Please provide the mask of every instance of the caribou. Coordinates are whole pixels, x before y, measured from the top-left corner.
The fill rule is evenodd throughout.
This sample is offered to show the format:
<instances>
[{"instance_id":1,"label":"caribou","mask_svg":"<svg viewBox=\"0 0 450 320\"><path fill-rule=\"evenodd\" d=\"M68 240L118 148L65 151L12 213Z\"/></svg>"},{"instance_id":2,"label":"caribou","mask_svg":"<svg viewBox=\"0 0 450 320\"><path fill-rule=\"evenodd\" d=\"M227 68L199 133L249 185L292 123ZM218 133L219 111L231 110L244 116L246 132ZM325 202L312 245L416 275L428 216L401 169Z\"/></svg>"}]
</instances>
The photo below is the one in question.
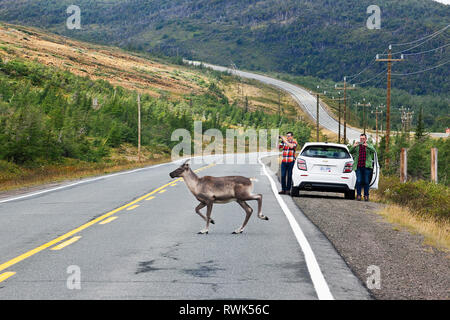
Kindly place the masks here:
<instances>
[{"instance_id":1,"label":"caribou","mask_svg":"<svg viewBox=\"0 0 450 320\"><path fill-rule=\"evenodd\" d=\"M206 223L206 227L199 232L199 234L208 234L209 230L209 224L216 224L211 217L212 208L214 203L227 203L235 201L244 209L246 215L242 226L235 230L232 234L239 234L243 232L254 210L245 201L254 200L258 201L258 218L265 220L269 220L267 216L262 215L262 194L253 194L253 184L251 179L241 176L234 176L214 177L210 176L198 177L189 166L189 159L178 168L169 174L171 178L182 177L188 188L200 203L194 210ZM207 206L206 217L199 210Z\"/></svg>"}]
</instances>

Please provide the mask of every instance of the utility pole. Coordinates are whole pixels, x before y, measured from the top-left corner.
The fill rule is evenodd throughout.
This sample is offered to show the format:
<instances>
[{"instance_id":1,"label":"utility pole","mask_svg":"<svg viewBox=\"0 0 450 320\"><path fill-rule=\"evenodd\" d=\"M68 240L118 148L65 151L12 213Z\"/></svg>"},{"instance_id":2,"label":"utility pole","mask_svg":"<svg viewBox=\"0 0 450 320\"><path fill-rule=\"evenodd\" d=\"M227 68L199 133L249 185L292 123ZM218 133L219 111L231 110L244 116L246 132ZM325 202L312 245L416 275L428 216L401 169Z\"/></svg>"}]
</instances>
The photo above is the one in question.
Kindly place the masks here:
<instances>
[{"instance_id":1,"label":"utility pole","mask_svg":"<svg viewBox=\"0 0 450 320\"><path fill-rule=\"evenodd\" d=\"M278 91L278 118L280 122L281 120L281 89L276 90Z\"/></svg>"},{"instance_id":2,"label":"utility pole","mask_svg":"<svg viewBox=\"0 0 450 320\"><path fill-rule=\"evenodd\" d=\"M339 95L338 102L338 142L340 145L341 141L341 106L340 91L338 91L338 97Z\"/></svg>"},{"instance_id":3,"label":"utility pole","mask_svg":"<svg viewBox=\"0 0 450 320\"><path fill-rule=\"evenodd\" d=\"M141 110L140 99L140 95L139 92L137 97L138 107L138 162L142 161L141 160Z\"/></svg>"},{"instance_id":4,"label":"utility pole","mask_svg":"<svg viewBox=\"0 0 450 320\"><path fill-rule=\"evenodd\" d=\"M378 138L378 114L380 114L381 115L383 111L381 109L380 111L377 109L381 108L380 109L384 107L383 105L378 105L380 106L376 106L376 110L374 111L372 110L371 112L372 114L375 113L376 119L376 145L378 146L379 139Z\"/></svg>"},{"instance_id":5,"label":"utility pole","mask_svg":"<svg viewBox=\"0 0 450 320\"><path fill-rule=\"evenodd\" d=\"M406 132L406 110L402 105L399 109L401 113L401 114L400 118L401 116L402 130L400 131L405 132Z\"/></svg>"},{"instance_id":6,"label":"utility pole","mask_svg":"<svg viewBox=\"0 0 450 320\"><path fill-rule=\"evenodd\" d=\"M407 129L407 138L409 142L410 140L410 131L412 123L412 116L413 118L414 111L409 111L410 109L408 108L408 112L406 113Z\"/></svg>"},{"instance_id":7,"label":"utility pole","mask_svg":"<svg viewBox=\"0 0 450 320\"><path fill-rule=\"evenodd\" d=\"M367 124L366 113L365 111L366 107L370 107L371 106L370 102L366 104L363 104L358 102L357 104L356 102L356 106L363 106L363 120L364 134L366 134L366 128ZM363 98L364 103L365 102L365 98Z\"/></svg>"},{"instance_id":8,"label":"utility pole","mask_svg":"<svg viewBox=\"0 0 450 320\"><path fill-rule=\"evenodd\" d=\"M388 54L388 59L379 59L379 55L376 56L376 61L384 62L388 62L387 79L387 87L386 108L387 106L386 113L386 131L385 140L386 144L385 151L385 164L387 169L389 166L389 149L390 127L390 114L391 92L391 72L392 62L397 61L403 61L403 55L401 55L401 59L393 59L391 50L393 46L389 45Z\"/></svg>"},{"instance_id":9,"label":"utility pole","mask_svg":"<svg viewBox=\"0 0 450 320\"><path fill-rule=\"evenodd\" d=\"M318 143L320 141L319 130L319 95L317 92L317 100L316 117L316 134L317 138L316 139Z\"/></svg>"},{"instance_id":10,"label":"utility pole","mask_svg":"<svg viewBox=\"0 0 450 320\"><path fill-rule=\"evenodd\" d=\"M354 85L351 87L347 87L346 84L346 78L344 75L344 83L343 87L337 87L337 83L335 86L335 89L338 90L343 90L344 102L344 116L343 114L344 120L344 133L343 131L344 139L344 143L346 143L346 128L347 114L347 110L346 105L347 107L346 98L346 90L355 89L355 85Z\"/></svg>"},{"instance_id":11,"label":"utility pole","mask_svg":"<svg viewBox=\"0 0 450 320\"><path fill-rule=\"evenodd\" d=\"M341 100L343 100L344 99L340 98L340 90L338 93L339 98L337 99L335 99L333 95L332 99L334 100L338 100L338 142L340 145L341 141Z\"/></svg>"},{"instance_id":12,"label":"utility pole","mask_svg":"<svg viewBox=\"0 0 450 320\"><path fill-rule=\"evenodd\" d=\"M312 94L316 95L317 99L316 112L316 138L318 143L320 141L319 128L319 107L320 109L319 98L321 94L322 96L322 94L318 92L314 92L310 91L310 94ZM320 88L320 87L318 84L317 87L318 91ZM326 91L324 91L323 95L327 94L326 93Z\"/></svg>"}]
</instances>

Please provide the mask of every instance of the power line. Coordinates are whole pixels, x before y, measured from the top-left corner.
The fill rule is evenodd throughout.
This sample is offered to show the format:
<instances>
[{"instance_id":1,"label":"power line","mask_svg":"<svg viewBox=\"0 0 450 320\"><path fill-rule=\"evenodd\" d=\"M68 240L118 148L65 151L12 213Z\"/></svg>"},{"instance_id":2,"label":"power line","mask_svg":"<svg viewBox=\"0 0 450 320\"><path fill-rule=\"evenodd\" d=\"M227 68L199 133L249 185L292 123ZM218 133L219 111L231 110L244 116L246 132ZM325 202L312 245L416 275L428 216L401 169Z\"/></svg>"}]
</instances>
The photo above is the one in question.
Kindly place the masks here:
<instances>
[{"instance_id":1,"label":"power line","mask_svg":"<svg viewBox=\"0 0 450 320\"><path fill-rule=\"evenodd\" d=\"M373 60L369 65L368 65L361 71L360 72L353 75L347 76L346 75L347 79L352 78L356 78L371 66L376 62L375 56Z\"/></svg>"},{"instance_id":2,"label":"power line","mask_svg":"<svg viewBox=\"0 0 450 320\"><path fill-rule=\"evenodd\" d=\"M380 75L384 73L385 75L387 71L387 69L386 69L384 70L379 73L378 73L373 77L368 80L362 82L356 83L353 84L355 85L359 85L364 84L371 81L372 80L380 76Z\"/></svg>"},{"instance_id":3,"label":"power line","mask_svg":"<svg viewBox=\"0 0 450 320\"><path fill-rule=\"evenodd\" d=\"M415 53L409 53L409 54L407 53L403 55L405 56L416 55L426 53L433 51L435 51L446 47L450 45L450 43L446 44L442 46L429 50L424 51Z\"/></svg>"},{"instance_id":4,"label":"power line","mask_svg":"<svg viewBox=\"0 0 450 320\"><path fill-rule=\"evenodd\" d=\"M447 28L450 26L449 24L448 26L443 29L440 31L436 32L428 37L427 39L420 43L416 45L406 49L392 53L390 54L394 55L403 53L411 50L429 41L434 38L442 32ZM387 55L385 54L379 54L382 55ZM416 41L413 42L417 42L417 39Z\"/></svg>"},{"instance_id":5,"label":"power line","mask_svg":"<svg viewBox=\"0 0 450 320\"><path fill-rule=\"evenodd\" d=\"M422 40L432 36L436 34L442 33L444 31L448 28L450 27L450 24L448 25L442 29L439 30L430 35L428 35L419 39L409 42L404 43L392 44L390 45L395 46L399 46L412 44L416 42L418 42Z\"/></svg>"},{"instance_id":6,"label":"power line","mask_svg":"<svg viewBox=\"0 0 450 320\"><path fill-rule=\"evenodd\" d=\"M392 46L398 46L414 44L414 43L419 42L427 38L427 40L412 47L392 54L396 54L408 51L414 48L419 46L445 31L450 27L450 23L448 25L441 29L431 34L418 39L413 41L402 43L392 44ZM359 72L349 76L345 76L349 79L353 79L354 80L359 77L362 73L368 69L376 62L376 58L371 62ZM407 53L403 55L416 55L430 52L435 51L441 49L450 45L449 43L445 45L437 48L416 53ZM379 73L374 77L366 81L360 82L355 84L363 84L368 82L374 79L382 73ZM386 55L386 50L385 50L379 55Z\"/></svg>"},{"instance_id":7,"label":"power line","mask_svg":"<svg viewBox=\"0 0 450 320\"><path fill-rule=\"evenodd\" d=\"M434 66L430 68L424 69L419 71L408 73L393 73L390 75L397 76L404 76L417 74L425 72L430 70L435 69L446 64L450 63L450 60L447 61L441 64Z\"/></svg>"},{"instance_id":8,"label":"power line","mask_svg":"<svg viewBox=\"0 0 450 320\"><path fill-rule=\"evenodd\" d=\"M361 71L358 73L348 76L345 77L349 78L353 78L353 80L355 79L371 66L376 62L376 56L375 59ZM387 51L385 49L382 54L383 54Z\"/></svg>"}]
</instances>

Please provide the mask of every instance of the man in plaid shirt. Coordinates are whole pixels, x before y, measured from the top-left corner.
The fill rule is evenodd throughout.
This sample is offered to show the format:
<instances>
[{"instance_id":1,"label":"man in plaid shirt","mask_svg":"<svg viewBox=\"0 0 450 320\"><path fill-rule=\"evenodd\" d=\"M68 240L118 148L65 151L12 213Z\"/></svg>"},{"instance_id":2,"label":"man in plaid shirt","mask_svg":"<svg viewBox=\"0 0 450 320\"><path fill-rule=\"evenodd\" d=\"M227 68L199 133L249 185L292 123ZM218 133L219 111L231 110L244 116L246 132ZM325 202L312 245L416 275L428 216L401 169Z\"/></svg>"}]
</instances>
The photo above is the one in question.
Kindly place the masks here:
<instances>
[{"instance_id":1,"label":"man in plaid shirt","mask_svg":"<svg viewBox=\"0 0 450 320\"><path fill-rule=\"evenodd\" d=\"M282 189L278 194L289 194L291 189L292 181L292 172L295 161L295 153L297 145L297 141L293 137L293 132L287 132L286 137L280 136L281 141L278 147L283 150L282 156L281 171L281 179Z\"/></svg>"},{"instance_id":2,"label":"man in plaid shirt","mask_svg":"<svg viewBox=\"0 0 450 320\"><path fill-rule=\"evenodd\" d=\"M353 170L355 171L357 180L355 186L357 193L357 200L361 202L361 196L362 188L364 188L364 200L369 202L369 198L370 180L372 175L374 154L376 151L373 145L367 142L367 137L364 133L360 135L360 142L355 142L354 145L349 148L349 151L352 155L354 159Z\"/></svg>"}]
</instances>

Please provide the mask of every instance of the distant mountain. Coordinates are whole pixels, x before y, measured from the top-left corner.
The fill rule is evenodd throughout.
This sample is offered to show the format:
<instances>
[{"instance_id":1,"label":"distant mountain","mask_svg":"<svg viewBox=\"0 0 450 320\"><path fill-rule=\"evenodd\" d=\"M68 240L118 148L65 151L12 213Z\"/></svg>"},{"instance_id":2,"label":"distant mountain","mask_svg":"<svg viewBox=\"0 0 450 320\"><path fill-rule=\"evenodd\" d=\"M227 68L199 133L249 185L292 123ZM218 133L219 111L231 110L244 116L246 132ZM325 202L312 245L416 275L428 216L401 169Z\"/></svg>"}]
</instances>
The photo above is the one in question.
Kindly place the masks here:
<instances>
[{"instance_id":1,"label":"distant mountain","mask_svg":"<svg viewBox=\"0 0 450 320\"><path fill-rule=\"evenodd\" d=\"M368 6L373 4L372 0L197 0L116 0L100 1L80 0L76 2L81 11L81 30L68 30L65 22L70 15L66 10L73 0L2 0L0 4L0 20L45 28L57 33L85 40L117 45L129 49L146 51L202 60L222 65L229 65L233 62L240 68L288 73L295 75L309 75L340 81L344 75L358 74L379 53L385 53L389 44L412 42L443 28L450 23L450 7L431 0L376 1L381 10L381 29L369 30L366 26ZM407 56L406 61L393 64L393 72L399 74L415 72L441 64L449 60L449 47L441 47L449 42L450 28L405 53L412 53L440 48L423 54ZM450 63L426 72L407 76L393 76L393 85L414 94L448 94L450 90L449 74ZM358 83L368 81L385 68L387 64L378 62L373 64L353 81ZM363 84L371 86L386 85L381 76ZM422 42L415 42L411 45L393 46L393 52L400 52Z\"/></svg>"}]
</instances>

